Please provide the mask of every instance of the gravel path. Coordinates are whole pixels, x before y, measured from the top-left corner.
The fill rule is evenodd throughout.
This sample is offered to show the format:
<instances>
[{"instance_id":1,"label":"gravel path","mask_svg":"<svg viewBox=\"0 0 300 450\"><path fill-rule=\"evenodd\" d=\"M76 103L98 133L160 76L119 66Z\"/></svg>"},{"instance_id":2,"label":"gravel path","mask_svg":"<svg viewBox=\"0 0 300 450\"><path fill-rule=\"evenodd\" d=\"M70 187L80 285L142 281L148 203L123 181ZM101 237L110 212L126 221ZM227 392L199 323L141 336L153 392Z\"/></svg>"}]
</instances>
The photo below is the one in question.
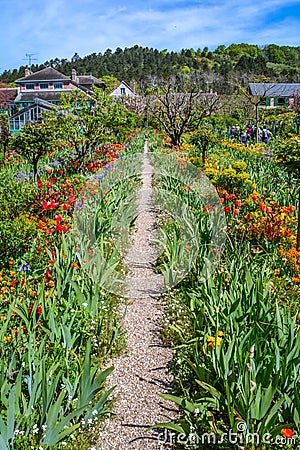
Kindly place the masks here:
<instances>
[{"instance_id":1,"label":"gravel path","mask_svg":"<svg viewBox=\"0 0 300 450\"><path fill-rule=\"evenodd\" d=\"M101 450L125 450L142 449L157 450L170 448L164 441L165 432L146 430L150 426L159 422L168 422L174 420L178 414L173 403L166 401L157 395L161 393L171 393L173 379L169 372L169 368L173 355L173 351L164 345L160 337L160 332L162 327L163 305L160 295L163 291L163 277L153 273L153 265L157 256L151 243L155 230L155 214L152 193L152 167L147 156L148 146L146 140L143 158L144 165L142 175L143 184L139 194L138 203L139 211L133 236L133 243L125 261L131 269L128 276L129 289L127 310L124 322L127 338L127 353L113 361L115 368L108 381L109 386L117 386L115 390L116 402L112 411L117 415L109 420L104 435L99 443Z\"/></svg>"}]
</instances>

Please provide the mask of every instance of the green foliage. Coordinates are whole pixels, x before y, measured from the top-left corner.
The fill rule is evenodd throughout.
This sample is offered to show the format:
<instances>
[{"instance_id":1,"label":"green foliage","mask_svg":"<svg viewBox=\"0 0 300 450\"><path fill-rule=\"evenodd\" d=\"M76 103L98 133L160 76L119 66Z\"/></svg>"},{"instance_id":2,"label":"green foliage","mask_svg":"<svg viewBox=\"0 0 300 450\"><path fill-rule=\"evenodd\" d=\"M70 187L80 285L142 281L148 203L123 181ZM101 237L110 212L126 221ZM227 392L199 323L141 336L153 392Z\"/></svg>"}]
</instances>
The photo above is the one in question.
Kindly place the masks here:
<instances>
[{"instance_id":1,"label":"green foliage","mask_svg":"<svg viewBox=\"0 0 300 450\"><path fill-rule=\"evenodd\" d=\"M189 138L189 142L194 145L195 145L197 149L199 149L202 155L202 161L203 165L205 163L206 155L208 150L214 147L214 145L218 142L218 138L217 137L211 129L207 126L202 126L202 127L197 129L197 130L190 134ZM191 156L197 156L195 151Z\"/></svg>"},{"instance_id":2,"label":"green foliage","mask_svg":"<svg viewBox=\"0 0 300 450\"><path fill-rule=\"evenodd\" d=\"M184 49L179 52L170 51L166 49L160 50L136 45L130 48L117 48L114 52L109 48L103 54L95 53L82 57L77 54L69 61L65 59L54 58L40 65L34 65L30 67L34 72L50 65L68 76L74 67L78 73L85 74L91 73L105 81L105 77L109 77L109 91L111 77L120 80L141 82L143 88L151 77L159 77L172 76L184 71L193 70L209 72L223 77L228 80L228 76L234 73L252 73L276 76L289 77L294 81L299 71L299 47L285 46L279 46L272 44L267 45L262 48L260 46L243 43L237 44L233 43L228 46L221 45L210 51L206 46L202 49ZM25 66L10 71L6 70L2 73L1 78L4 82L12 82L24 75ZM227 91L232 90L228 84Z\"/></svg>"},{"instance_id":3,"label":"green foliage","mask_svg":"<svg viewBox=\"0 0 300 450\"><path fill-rule=\"evenodd\" d=\"M5 157L6 153L9 143L10 139L9 124L9 118L7 114L0 114L0 148L2 148L4 157Z\"/></svg>"},{"instance_id":4,"label":"green foliage","mask_svg":"<svg viewBox=\"0 0 300 450\"><path fill-rule=\"evenodd\" d=\"M16 173L14 174L12 170L8 169L9 170L2 170L0 174L0 200L1 206L0 215L0 219L13 219L20 215L28 213L29 208L31 207L37 194L37 188L32 177L21 172Z\"/></svg>"},{"instance_id":5,"label":"green foliage","mask_svg":"<svg viewBox=\"0 0 300 450\"><path fill-rule=\"evenodd\" d=\"M300 138L297 134L287 139L279 141L277 149L275 153L277 162L284 167L287 172L293 176L298 183L300 180ZM297 239L296 248L300 250L300 189L298 186L298 218L297 235Z\"/></svg>"},{"instance_id":6,"label":"green foliage","mask_svg":"<svg viewBox=\"0 0 300 450\"><path fill-rule=\"evenodd\" d=\"M36 225L28 221L28 216L20 214L19 216L11 219L4 219L0 220L0 257L3 264L7 264L9 260L13 259L17 259L21 257L28 250L29 244L35 235L36 233Z\"/></svg>"},{"instance_id":7,"label":"green foliage","mask_svg":"<svg viewBox=\"0 0 300 450\"><path fill-rule=\"evenodd\" d=\"M283 166L287 172L292 174L298 179L300 179L300 137L296 135L288 138L288 139L277 141L277 148L275 152L277 163Z\"/></svg>"},{"instance_id":8,"label":"green foliage","mask_svg":"<svg viewBox=\"0 0 300 450\"><path fill-rule=\"evenodd\" d=\"M89 153L93 158L93 153L104 144L120 142L124 141L128 135L135 127L135 115L119 103L114 102L112 98L104 95L100 89L95 88L94 95L88 98L82 91L76 90L75 93L62 95L61 102L59 110L52 113L50 119L52 124L58 132L61 146L69 145L75 150L76 156L81 168L85 158Z\"/></svg>"},{"instance_id":9,"label":"green foliage","mask_svg":"<svg viewBox=\"0 0 300 450\"><path fill-rule=\"evenodd\" d=\"M120 81L115 77L111 75L105 75L101 77L101 80L105 83L106 87L105 92L108 94L113 91L116 85L119 85Z\"/></svg>"},{"instance_id":10,"label":"green foliage","mask_svg":"<svg viewBox=\"0 0 300 450\"><path fill-rule=\"evenodd\" d=\"M56 134L55 129L50 122L39 123L35 124L27 122L20 133L17 134L11 138L9 148L26 159L32 166L35 180L37 179L38 163L42 157L47 155L50 151L55 141Z\"/></svg>"},{"instance_id":11,"label":"green foliage","mask_svg":"<svg viewBox=\"0 0 300 450\"><path fill-rule=\"evenodd\" d=\"M173 320L169 326L176 335L177 353L174 366L178 387L184 388L184 396L167 397L183 408L185 418L180 420L180 431L188 436L194 431L199 436L211 426L220 433L225 430L223 420L229 420L224 424L236 432L239 421L245 423L245 431L249 433L257 433L261 438L266 432L276 436L286 424L297 430L300 412L298 398L296 393L299 385L298 367L300 359L300 338L299 327L287 308L278 306L274 301L274 292L271 288L268 270L264 268L260 273L251 274L242 258L235 257L216 277L201 285L196 283L191 289L184 285L180 288L178 311L184 310L189 332L186 334L182 324ZM170 424L163 424L168 428Z\"/></svg>"},{"instance_id":12,"label":"green foliage","mask_svg":"<svg viewBox=\"0 0 300 450\"><path fill-rule=\"evenodd\" d=\"M21 172L14 174L10 167L5 167L0 174L0 202L1 206L0 211L0 258L3 264L7 263L10 259L16 259L22 255L28 246L28 244L36 233L36 225L28 220L27 214L34 202L37 192L37 188L33 180L33 178Z\"/></svg>"}]
</instances>

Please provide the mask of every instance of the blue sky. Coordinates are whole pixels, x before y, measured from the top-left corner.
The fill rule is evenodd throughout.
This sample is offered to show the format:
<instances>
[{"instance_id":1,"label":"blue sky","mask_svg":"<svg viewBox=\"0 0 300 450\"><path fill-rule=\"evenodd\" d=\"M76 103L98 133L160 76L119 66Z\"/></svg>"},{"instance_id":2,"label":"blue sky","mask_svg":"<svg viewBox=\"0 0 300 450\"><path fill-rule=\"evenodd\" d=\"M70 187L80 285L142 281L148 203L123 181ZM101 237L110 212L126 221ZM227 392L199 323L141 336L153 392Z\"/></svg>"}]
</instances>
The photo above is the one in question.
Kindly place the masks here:
<instances>
[{"instance_id":1,"label":"blue sky","mask_svg":"<svg viewBox=\"0 0 300 450\"><path fill-rule=\"evenodd\" d=\"M55 57L71 59L76 51L82 57L92 53L104 52L108 48L114 51L118 47L124 48L136 45L151 47L160 50L179 51L183 48L203 49L206 45L211 51L219 45L229 45L233 43L245 43L261 45L270 44L300 46L300 0L227 0L223 1L211 0L204 1L198 0L82 0L0 0L0 73L26 64L26 54L33 54L34 62L40 64Z\"/></svg>"}]
</instances>

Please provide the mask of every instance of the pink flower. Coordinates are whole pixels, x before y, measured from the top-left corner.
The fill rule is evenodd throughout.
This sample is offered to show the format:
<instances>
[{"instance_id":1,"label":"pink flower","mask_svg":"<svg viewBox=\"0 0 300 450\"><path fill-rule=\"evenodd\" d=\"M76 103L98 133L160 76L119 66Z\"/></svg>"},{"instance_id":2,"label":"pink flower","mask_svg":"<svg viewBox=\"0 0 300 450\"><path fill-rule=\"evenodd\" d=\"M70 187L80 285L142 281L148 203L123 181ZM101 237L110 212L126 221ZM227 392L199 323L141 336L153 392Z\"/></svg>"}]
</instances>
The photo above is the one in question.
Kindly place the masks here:
<instances>
[{"instance_id":1,"label":"pink flower","mask_svg":"<svg viewBox=\"0 0 300 450\"><path fill-rule=\"evenodd\" d=\"M56 208L59 204L60 203L58 203L53 200L49 201L44 201L43 204L43 208L46 210L48 210Z\"/></svg>"},{"instance_id":2,"label":"pink flower","mask_svg":"<svg viewBox=\"0 0 300 450\"><path fill-rule=\"evenodd\" d=\"M61 224L61 223L63 219L62 215L60 214L56 216L55 219L57 224Z\"/></svg>"},{"instance_id":3,"label":"pink flower","mask_svg":"<svg viewBox=\"0 0 300 450\"><path fill-rule=\"evenodd\" d=\"M72 203L71 204L76 202L76 197L73 195L71 195L68 200L70 202L68 203Z\"/></svg>"}]
</instances>

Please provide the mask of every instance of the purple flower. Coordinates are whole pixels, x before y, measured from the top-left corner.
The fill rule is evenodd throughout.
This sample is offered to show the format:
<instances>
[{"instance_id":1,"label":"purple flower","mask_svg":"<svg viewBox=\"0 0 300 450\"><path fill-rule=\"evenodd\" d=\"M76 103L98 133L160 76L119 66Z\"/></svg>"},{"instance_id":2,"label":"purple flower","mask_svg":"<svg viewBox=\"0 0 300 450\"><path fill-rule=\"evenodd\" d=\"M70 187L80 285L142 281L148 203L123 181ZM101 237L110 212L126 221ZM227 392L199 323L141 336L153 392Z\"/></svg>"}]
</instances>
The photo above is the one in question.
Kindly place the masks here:
<instances>
[{"instance_id":1,"label":"purple flower","mask_svg":"<svg viewBox=\"0 0 300 450\"><path fill-rule=\"evenodd\" d=\"M29 264L25 263L23 265L19 267L18 271L22 271L24 272L31 271L31 268Z\"/></svg>"}]
</instances>

